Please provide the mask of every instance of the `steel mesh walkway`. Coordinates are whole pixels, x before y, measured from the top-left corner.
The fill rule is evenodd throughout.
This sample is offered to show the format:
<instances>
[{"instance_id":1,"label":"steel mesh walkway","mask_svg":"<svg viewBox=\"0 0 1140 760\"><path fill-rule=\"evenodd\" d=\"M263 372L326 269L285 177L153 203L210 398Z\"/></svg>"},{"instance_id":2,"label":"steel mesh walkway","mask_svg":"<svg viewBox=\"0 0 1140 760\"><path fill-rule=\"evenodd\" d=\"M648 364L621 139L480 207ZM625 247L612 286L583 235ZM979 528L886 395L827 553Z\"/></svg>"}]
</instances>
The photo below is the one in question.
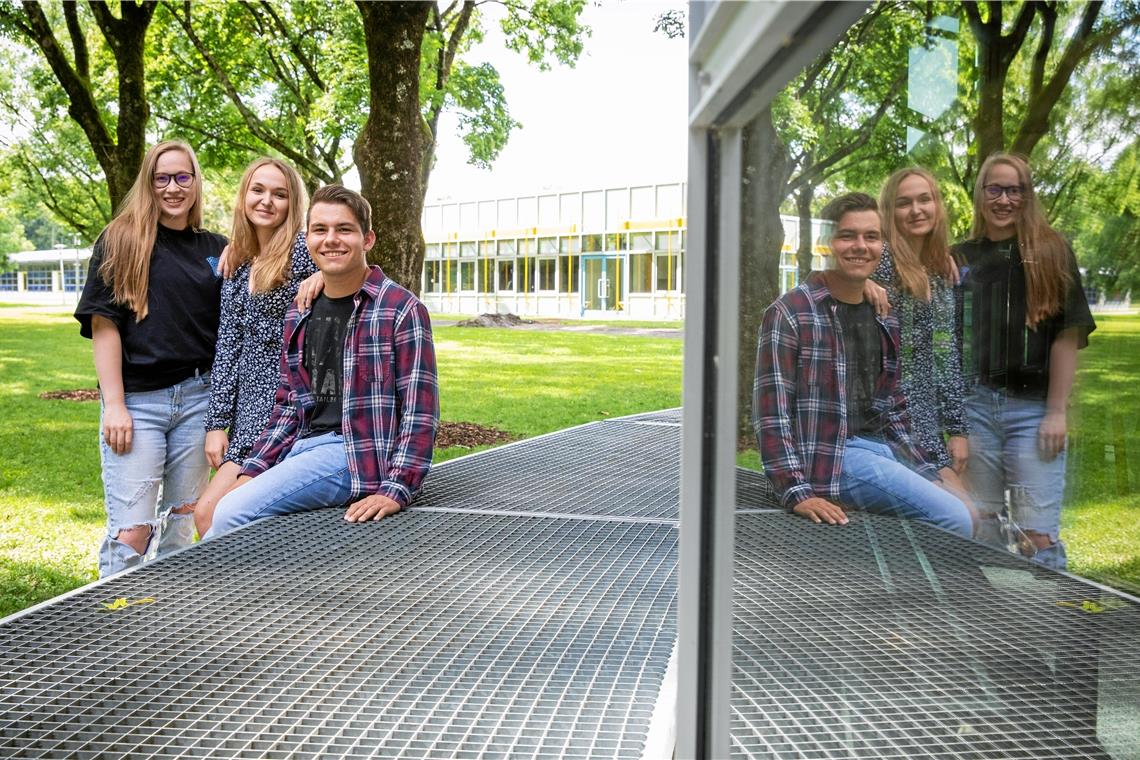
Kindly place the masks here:
<instances>
[{"instance_id":1,"label":"steel mesh walkway","mask_svg":"<svg viewBox=\"0 0 1140 760\"><path fill-rule=\"evenodd\" d=\"M588 425L464 458L436 468L417 507L376 524L348 525L338 508L268 520L86 589L0 623L0 756L66 758L214 757L218 758L639 757L667 730L672 707L661 699L675 644L679 412L668 411ZM731 731L735 756L763 758L1133 758L1140 757L1140 610L1133 600L921 525L858 516L845 528L823 527L772 509L772 491L764 477L739 469Z\"/></svg>"},{"instance_id":2,"label":"steel mesh walkway","mask_svg":"<svg viewBox=\"0 0 1140 760\"><path fill-rule=\"evenodd\" d=\"M6 660L0 703L0 756L51 757L472 757L514 755L553 757L639 757L674 640L676 530L672 526L414 512L370 525L347 525L338 510L324 510L260 523L102 584L0 627L0 648ZM111 612L102 603L119 598L136 603Z\"/></svg>"},{"instance_id":3,"label":"steel mesh walkway","mask_svg":"<svg viewBox=\"0 0 1140 760\"><path fill-rule=\"evenodd\" d=\"M921 524L857 514L845 528L817 526L788 515L737 515L732 720L733 756L753 758L1117 758L1140 758L1140 608L1126 598Z\"/></svg>"}]
</instances>

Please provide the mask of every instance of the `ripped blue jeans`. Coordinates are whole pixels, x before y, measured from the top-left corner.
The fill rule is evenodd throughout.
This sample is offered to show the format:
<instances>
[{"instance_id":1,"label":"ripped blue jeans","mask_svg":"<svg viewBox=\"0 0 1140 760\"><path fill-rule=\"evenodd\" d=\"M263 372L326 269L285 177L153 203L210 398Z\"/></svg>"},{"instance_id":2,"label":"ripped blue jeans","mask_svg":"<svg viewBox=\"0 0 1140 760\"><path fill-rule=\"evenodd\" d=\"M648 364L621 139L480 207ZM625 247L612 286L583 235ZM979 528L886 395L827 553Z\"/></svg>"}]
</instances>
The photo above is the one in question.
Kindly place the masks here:
<instances>
[{"instance_id":1,"label":"ripped blue jeans","mask_svg":"<svg viewBox=\"0 0 1140 760\"><path fill-rule=\"evenodd\" d=\"M209 465L204 452L205 430L204 422L210 396L210 382L208 372L161 390L125 393L125 402L133 423L132 447L125 454L115 454L104 439L100 422L100 449L108 527L99 552L99 576L104 577L193 543L194 527L192 511L174 511L196 502L208 481ZM149 544L141 554L125 542L118 540L119 532L137 526L150 528Z\"/></svg>"},{"instance_id":2,"label":"ripped blue jeans","mask_svg":"<svg viewBox=\"0 0 1140 760\"><path fill-rule=\"evenodd\" d=\"M1038 428L1045 414L1045 400L1014 396L999 390L978 385L968 397L965 408L970 429L969 438L970 452L967 475L982 521L977 537L981 541L1005 548L1008 541L1001 534L996 516L1006 509L1008 492L1008 517L1024 530L1046 535L1053 542L1051 546L1036 551L1032 559L1044 565L1063 570L1066 566L1066 551L1059 534L1065 475L1066 454L1064 450L1052 460L1043 459L1038 448Z\"/></svg>"}]
</instances>

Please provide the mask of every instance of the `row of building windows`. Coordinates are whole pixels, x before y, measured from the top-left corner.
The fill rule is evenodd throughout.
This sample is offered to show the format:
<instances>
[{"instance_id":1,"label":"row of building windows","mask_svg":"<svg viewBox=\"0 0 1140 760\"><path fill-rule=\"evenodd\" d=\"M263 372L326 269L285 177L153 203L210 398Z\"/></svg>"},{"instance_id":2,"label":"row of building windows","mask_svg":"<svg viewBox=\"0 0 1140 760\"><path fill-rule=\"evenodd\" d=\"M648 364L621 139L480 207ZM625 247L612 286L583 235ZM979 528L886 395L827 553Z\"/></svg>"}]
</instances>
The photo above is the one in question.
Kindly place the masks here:
<instances>
[{"instance_id":1,"label":"row of building windows","mask_svg":"<svg viewBox=\"0 0 1140 760\"><path fill-rule=\"evenodd\" d=\"M580 292L581 257L577 255L552 257L479 258L473 261L457 261L450 259L430 259L425 262L424 279L424 293L475 292L489 294L503 291L528 294L538 292L572 294ZM629 270L628 287L630 293L682 292L682 261L680 254L632 253L619 256L603 256L620 282L625 280L626 258Z\"/></svg>"},{"instance_id":2,"label":"row of building windows","mask_svg":"<svg viewBox=\"0 0 1140 760\"><path fill-rule=\"evenodd\" d=\"M681 230L660 232L645 232L592 234L554 237L516 238L498 240L468 241L427 244L426 259L453 258L474 258L481 256L512 257L516 256L571 255L586 253L620 252L625 251L678 253L684 248L684 234Z\"/></svg>"}]
</instances>

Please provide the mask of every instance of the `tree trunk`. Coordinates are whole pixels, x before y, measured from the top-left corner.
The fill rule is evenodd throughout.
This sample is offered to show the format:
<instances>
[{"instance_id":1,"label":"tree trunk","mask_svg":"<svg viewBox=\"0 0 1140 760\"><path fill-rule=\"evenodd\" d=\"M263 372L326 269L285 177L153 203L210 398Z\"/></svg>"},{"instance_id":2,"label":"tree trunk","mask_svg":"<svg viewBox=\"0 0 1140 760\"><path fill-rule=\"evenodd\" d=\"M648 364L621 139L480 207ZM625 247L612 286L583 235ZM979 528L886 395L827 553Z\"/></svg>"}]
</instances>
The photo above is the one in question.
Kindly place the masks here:
<instances>
[{"instance_id":1,"label":"tree trunk","mask_svg":"<svg viewBox=\"0 0 1140 760\"><path fill-rule=\"evenodd\" d=\"M802 186L796 196L799 227L799 243L797 251L797 282L802 282L812 270L814 247L814 241L812 233L812 207L814 199L814 186L809 184Z\"/></svg>"},{"instance_id":2,"label":"tree trunk","mask_svg":"<svg viewBox=\"0 0 1140 760\"><path fill-rule=\"evenodd\" d=\"M370 92L369 113L354 146L354 160L360 175L362 193L373 207L372 226L377 236L377 243L369 254L369 261L380 265L388 276L418 295L425 249L421 226L421 217L425 190L422 169L430 146L420 110L419 81L421 47L431 2L358 2L368 56Z\"/></svg>"},{"instance_id":3,"label":"tree trunk","mask_svg":"<svg viewBox=\"0 0 1140 760\"><path fill-rule=\"evenodd\" d=\"M755 444L751 421L752 394L760 323L765 310L779 294L779 266L784 235L779 209L784 193L784 175L787 159L785 148L779 139L774 128L770 109L765 109L743 131L743 148L744 158L741 218L740 329L738 381L738 437Z\"/></svg>"}]
</instances>

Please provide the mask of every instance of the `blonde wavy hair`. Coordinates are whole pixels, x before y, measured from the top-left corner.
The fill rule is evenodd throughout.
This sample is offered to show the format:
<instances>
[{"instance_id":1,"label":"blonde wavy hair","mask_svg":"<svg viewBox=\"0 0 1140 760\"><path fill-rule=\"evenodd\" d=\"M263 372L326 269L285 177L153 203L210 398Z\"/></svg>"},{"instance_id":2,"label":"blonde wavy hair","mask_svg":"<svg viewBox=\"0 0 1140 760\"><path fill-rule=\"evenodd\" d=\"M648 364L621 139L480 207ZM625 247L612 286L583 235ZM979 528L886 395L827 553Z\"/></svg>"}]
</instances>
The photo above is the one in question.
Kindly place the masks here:
<instances>
[{"instance_id":1,"label":"blonde wavy hair","mask_svg":"<svg viewBox=\"0 0 1140 760\"><path fill-rule=\"evenodd\" d=\"M195 197L189 210L188 223L192 229L200 229L202 216L202 173L193 148L180 141L163 141L151 147L145 156L136 179L121 203L116 215L101 234L104 258L99 270L100 277L112 288L114 300L133 310L139 323L149 314L147 302L151 256L154 248L161 211L158 193L153 186L153 177L159 157L170 151L181 151L188 157L194 174L191 190Z\"/></svg>"},{"instance_id":2,"label":"blonde wavy hair","mask_svg":"<svg viewBox=\"0 0 1140 760\"><path fill-rule=\"evenodd\" d=\"M290 164L274 158L264 157L255 160L247 167L242 177L234 208L230 239L230 256L235 268L252 260L250 279L252 292L267 292L283 284L289 276L292 264L291 255L295 239L304 224L307 199L303 182L299 174ZM245 199L256 170L266 166L272 166L281 172L285 179L289 204L285 220L275 231L263 250L259 245L256 229L247 216L245 209Z\"/></svg>"},{"instance_id":3,"label":"blonde wavy hair","mask_svg":"<svg viewBox=\"0 0 1140 760\"><path fill-rule=\"evenodd\" d=\"M999 164L1009 165L1017 172L1022 189L1022 199L1015 218L1015 227L1025 275L1027 296L1026 325L1032 329L1042 320L1056 313L1061 309L1066 291L1071 282L1069 267L1069 248L1063 237L1049 225L1035 192L1031 173L1027 158L1018 154L1000 152L989 155L979 170L974 189L974 216L972 237L978 240L986 236L986 225L983 209L986 202L984 189L990 169Z\"/></svg>"},{"instance_id":4,"label":"blonde wavy hair","mask_svg":"<svg viewBox=\"0 0 1140 760\"><path fill-rule=\"evenodd\" d=\"M883 220L884 237L889 247L902 288L914 297L928 302L931 297L929 277L931 273L940 275L949 280L952 274L952 262L950 253L947 216L937 181L931 172L921 167L909 167L897 171L888 178L880 193L880 207ZM894 211L900 185L909 176L919 176L926 181L935 204L935 216L933 229L920 241L911 240L898 226Z\"/></svg>"}]
</instances>

